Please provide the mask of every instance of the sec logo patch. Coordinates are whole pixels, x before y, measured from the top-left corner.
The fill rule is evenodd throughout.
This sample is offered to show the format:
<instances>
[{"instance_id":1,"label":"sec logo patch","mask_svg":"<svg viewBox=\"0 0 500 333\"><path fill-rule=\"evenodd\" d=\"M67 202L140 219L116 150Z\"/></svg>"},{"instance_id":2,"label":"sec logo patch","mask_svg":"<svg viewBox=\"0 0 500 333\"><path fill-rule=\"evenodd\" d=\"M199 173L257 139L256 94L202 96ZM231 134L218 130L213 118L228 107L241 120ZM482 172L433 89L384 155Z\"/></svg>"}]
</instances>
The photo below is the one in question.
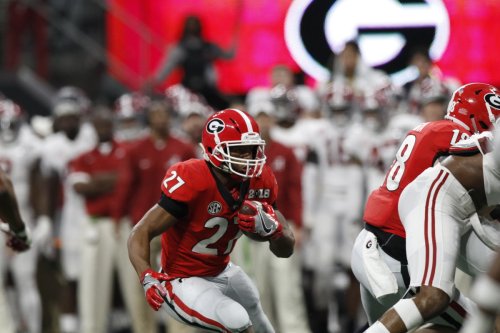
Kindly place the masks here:
<instances>
[{"instance_id":1,"label":"sec logo patch","mask_svg":"<svg viewBox=\"0 0 500 333\"><path fill-rule=\"evenodd\" d=\"M222 209L222 204L216 201L212 201L208 206L207 210L209 214L214 215L218 214Z\"/></svg>"}]
</instances>

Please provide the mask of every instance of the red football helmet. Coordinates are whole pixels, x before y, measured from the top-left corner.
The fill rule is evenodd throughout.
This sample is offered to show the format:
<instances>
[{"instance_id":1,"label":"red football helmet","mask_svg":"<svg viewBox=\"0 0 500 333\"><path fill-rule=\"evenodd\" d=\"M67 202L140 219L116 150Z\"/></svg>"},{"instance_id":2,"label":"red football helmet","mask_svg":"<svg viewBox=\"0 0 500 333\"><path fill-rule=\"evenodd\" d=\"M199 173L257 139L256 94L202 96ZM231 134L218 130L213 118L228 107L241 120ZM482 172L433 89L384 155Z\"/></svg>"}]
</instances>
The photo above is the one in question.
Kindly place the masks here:
<instances>
[{"instance_id":1,"label":"red football helmet","mask_svg":"<svg viewBox=\"0 0 500 333\"><path fill-rule=\"evenodd\" d=\"M457 123L464 127L472 133L477 132L482 132L491 128L500 114L500 91L492 85L481 83L471 83L462 86L454 92L448 106L447 114L445 118Z\"/></svg>"},{"instance_id":2,"label":"red football helmet","mask_svg":"<svg viewBox=\"0 0 500 333\"><path fill-rule=\"evenodd\" d=\"M251 116L246 113L236 109L228 109L218 112L209 117L204 127L201 144L205 160L209 161L212 165L225 172L245 178L257 177L261 174L266 158L264 153L265 141L261 139L258 126L256 122ZM251 157L246 157L250 151L241 151L242 147L251 149Z\"/></svg>"}]
</instances>

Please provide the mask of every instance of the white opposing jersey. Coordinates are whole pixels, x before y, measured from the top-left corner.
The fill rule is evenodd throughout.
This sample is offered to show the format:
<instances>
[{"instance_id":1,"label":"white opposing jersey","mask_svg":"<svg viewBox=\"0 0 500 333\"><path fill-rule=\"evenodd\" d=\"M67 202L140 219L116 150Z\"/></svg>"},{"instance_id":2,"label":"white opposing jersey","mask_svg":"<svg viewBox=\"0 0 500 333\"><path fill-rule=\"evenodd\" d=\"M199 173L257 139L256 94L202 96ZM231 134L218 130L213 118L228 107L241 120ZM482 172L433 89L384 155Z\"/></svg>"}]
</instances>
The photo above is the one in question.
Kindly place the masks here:
<instances>
[{"instance_id":1,"label":"white opposing jersey","mask_svg":"<svg viewBox=\"0 0 500 333\"><path fill-rule=\"evenodd\" d=\"M13 142L7 143L0 141L0 167L11 177L16 194L21 214L24 220L30 221L28 214L31 210L29 201L30 189L30 173L35 162L40 156L41 141L31 130L28 126L22 126L18 136Z\"/></svg>"},{"instance_id":2,"label":"white opposing jersey","mask_svg":"<svg viewBox=\"0 0 500 333\"><path fill-rule=\"evenodd\" d=\"M324 119L300 118L291 128L274 127L271 133L273 139L293 149L297 159L303 163L302 188L304 204L303 209L304 216L309 216L318 209L321 184L322 180L321 171L326 163L326 144L330 129L328 121ZM306 224L309 219L305 219Z\"/></svg>"},{"instance_id":3,"label":"white opposing jersey","mask_svg":"<svg viewBox=\"0 0 500 333\"><path fill-rule=\"evenodd\" d=\"M63 132L57 132L50 135L45 139L42 149L42 171L47 172L54 170L58 172L59 176L64 176L66 171L67 164L73 159L85 152L92 149L95 146L97 139L94 128L89 123L83 123L75 140L70 140Z\"/></svg>"},{"instance_id":4,"label":"white opposing jersey","mask_svg":"<svg viewBox=\"0 0 500 333\"><path fill-rule=\"evenodd\" d=\"M58 132L51 135L46 138L43 146L42 171L48 174L53 171L56 171L63 185L63 204L60 214L60 235L63 244L62 249L62 265L63 271L67 278L72 279L76 279L80 276L81 262L81 248L84 237L82 237L83 227L87 217L84 198L74 191L71 174L68 178L68 172L67 167L69 162L85 152L90 150L95 146L97 139L94 129L89 123L82 124L78 135L74 140L70 140L64 133Z\"/></svg>"},{"instance_id":5,"label":"white opposing jersey","mask_svg":"<svg viewBox=\"0 0 500 333\"><path fill-rule=\"evenodd\" d=\"M324 146L324 152L325 156L321 171L321 197L320 210L327 211L329 215L334 212L343 216L348 219L353 220L360 216L363 202L363 172L361 164L361 156L365 154L364 148L367 141L362 132L359 124L355 124L343 126L339 126L329 121L328 137Z\"/></svg>"}]
</instances>

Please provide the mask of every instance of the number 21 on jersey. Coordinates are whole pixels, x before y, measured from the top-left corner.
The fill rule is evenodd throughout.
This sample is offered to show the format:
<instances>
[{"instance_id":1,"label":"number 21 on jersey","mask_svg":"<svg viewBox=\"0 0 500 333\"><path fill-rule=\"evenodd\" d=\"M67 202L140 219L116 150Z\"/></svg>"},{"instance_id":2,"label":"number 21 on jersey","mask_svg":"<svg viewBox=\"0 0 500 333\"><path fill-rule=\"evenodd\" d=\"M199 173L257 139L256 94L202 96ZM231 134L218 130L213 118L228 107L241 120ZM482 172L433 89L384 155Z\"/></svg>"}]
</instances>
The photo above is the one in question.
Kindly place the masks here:
<instances>
[{"instance_id":1,"label":"number 21 on jersey","mask_svg":"<svg viewBox=\"0 0 500 333\"><path fill-rule=\"evenodd\" d=\"M217 242L223 237L227 230L230 223L227 218L221 217L213 217L206 222L204 226L208 229L217 228L217 231L210 237L202 240L197 243L192 249L192 251L203 254L214 255L224 255L229 254L232 250L234 246L236 241L242 234L241 230L231 239L229 240L226 248L223 253L218 253L218 250L214 247ZM233 223L237 224L236 216L233 220Z\"/></svg>"}]
</instances>

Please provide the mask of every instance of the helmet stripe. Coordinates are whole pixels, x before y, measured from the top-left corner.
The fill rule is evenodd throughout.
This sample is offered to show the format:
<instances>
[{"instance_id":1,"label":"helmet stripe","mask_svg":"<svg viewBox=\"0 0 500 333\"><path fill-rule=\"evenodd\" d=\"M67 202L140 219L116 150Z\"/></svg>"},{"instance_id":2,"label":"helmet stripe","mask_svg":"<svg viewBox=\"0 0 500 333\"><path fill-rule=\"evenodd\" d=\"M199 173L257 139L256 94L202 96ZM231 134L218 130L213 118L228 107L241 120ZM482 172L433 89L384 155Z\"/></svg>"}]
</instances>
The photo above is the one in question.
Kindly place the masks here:
<instances>
[{"instance_id":1,"label":"helmet stripe","mask_svg":"<svg viewBox=\"0 0 500 333\"><path fill-rule=\"evenodd\" d=\"M254 132L250 118L243 112L239 110L235 109L232 109L235 111L241 116L245 123L247 127L249 133L250 132Z\"/></svg>"}]
</instances>

